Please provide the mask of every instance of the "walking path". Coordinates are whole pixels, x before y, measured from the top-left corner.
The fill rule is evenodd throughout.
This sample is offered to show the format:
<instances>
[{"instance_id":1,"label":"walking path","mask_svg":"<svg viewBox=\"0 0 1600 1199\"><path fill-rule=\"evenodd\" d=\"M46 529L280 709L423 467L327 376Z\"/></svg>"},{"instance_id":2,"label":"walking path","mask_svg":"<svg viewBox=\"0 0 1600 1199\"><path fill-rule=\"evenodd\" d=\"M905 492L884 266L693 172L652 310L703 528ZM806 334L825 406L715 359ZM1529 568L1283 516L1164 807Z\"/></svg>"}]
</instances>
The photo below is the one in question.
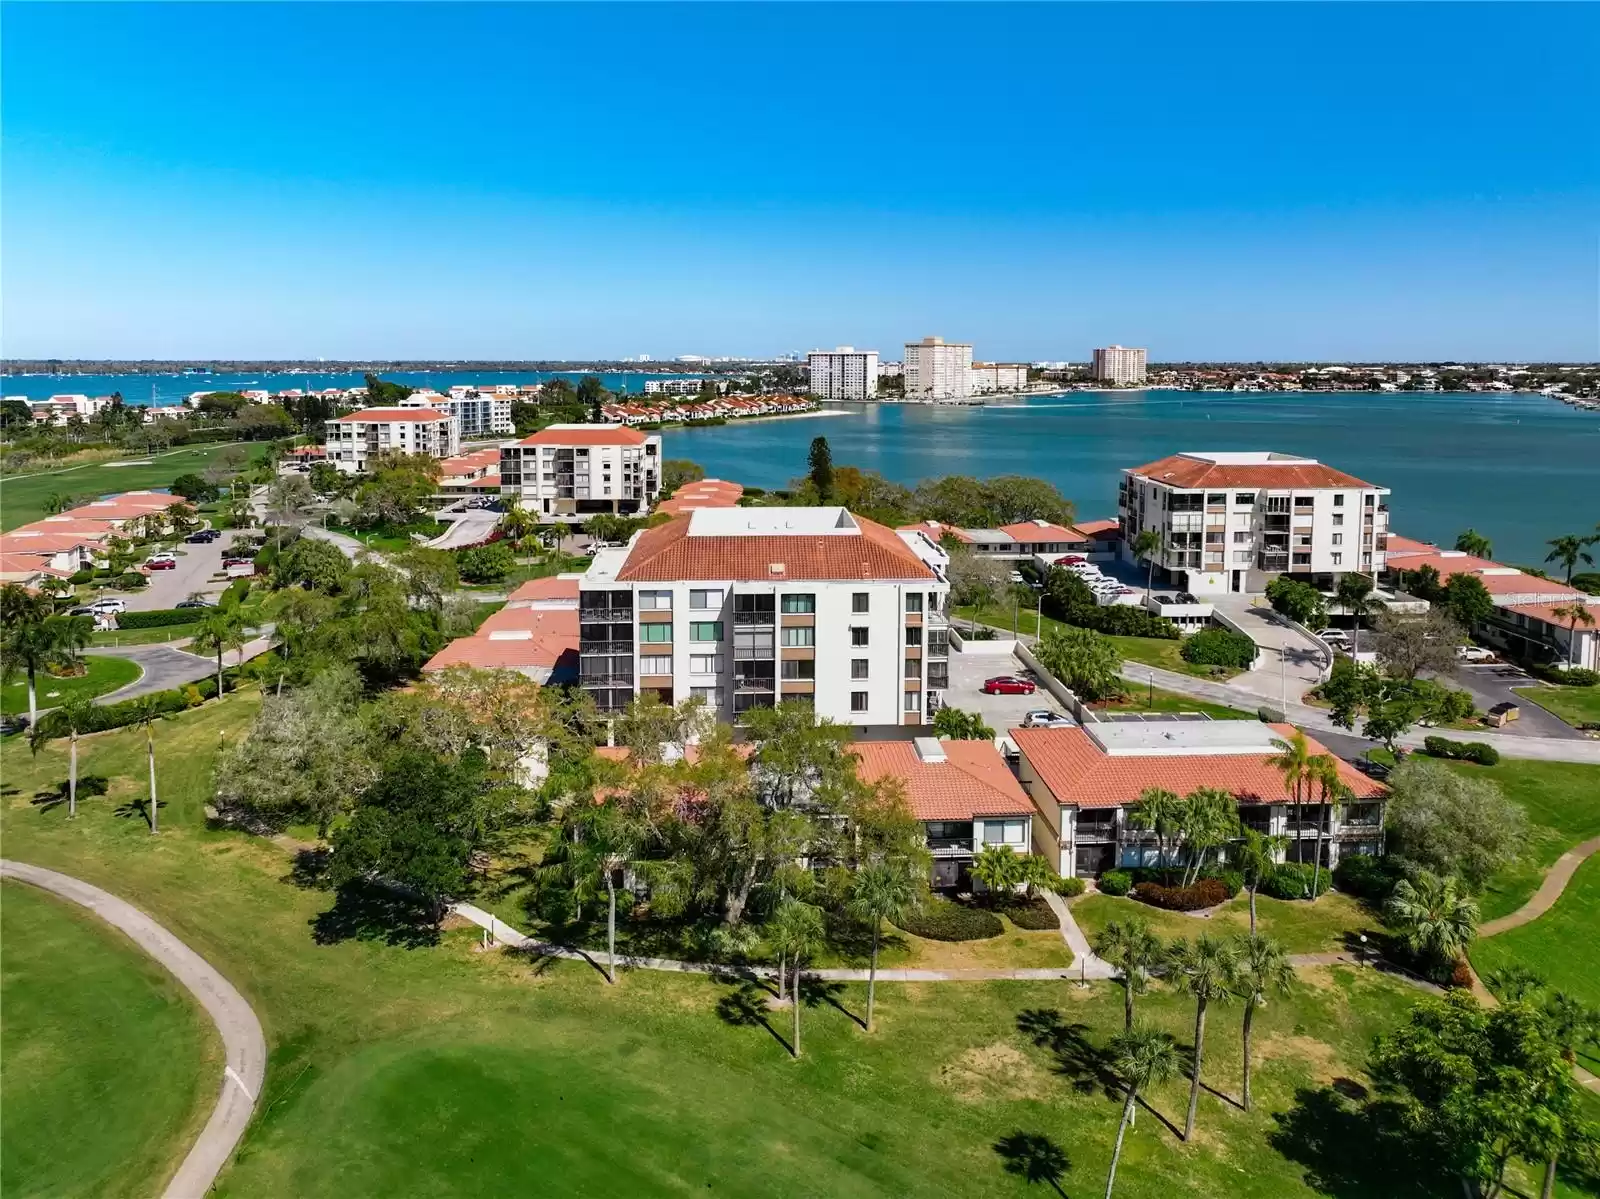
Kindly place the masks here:
<instances>
[{"instance_id":1,"label":"walking path","mask_svg":"<svg viewBox=\"0 0 1600 1199\"><path fill-rule=\"evenodd\" d=\"M132 939L181 982L191 992L212 1018L223 1041L226 1062L217 1101L208 1122L164 1192L165 1199L197 1199L209 1190L238 1143L252 1115L263 1082L267 1049L261 1025L247 1002L223 976L163 926L121 899L80 880L44 868L0 859L0 876L33 885L87 908Z\"/></svg>"},{"instance_id":2,"label":"walking path","mask_svg":"<svg viewBox=\"0 0 1600 1199\"><path fill-rule=\"evenodd\" d=\"M1560 856L1547 873L1534 895L1520 908L1510 914L1485 923L1478 930L1478 937L1492 937L1509 930L1528 924L1550 910L1560 897L1578 868L1588 857L1600 851L1600 835L1581 843Z\"/></svg>"},{"instance_id":3,"label":"walking path","mask_svg":"<svg viewBox=\"0 0 1600 1199\"><path fill-rule=\"evenodd\" d=\"M82 651L86 654L125 658L136 663L144 673L136 681L94 699L96 704L110 704L181 686L215 676L216 658L196 654L169 644L153 644L140 646L114 647L91 647ZM246 643L241 649L228 651L223 655L224 667L235 667L271 649L270 637L258 637Z\"/></svg>"}]
</instances>

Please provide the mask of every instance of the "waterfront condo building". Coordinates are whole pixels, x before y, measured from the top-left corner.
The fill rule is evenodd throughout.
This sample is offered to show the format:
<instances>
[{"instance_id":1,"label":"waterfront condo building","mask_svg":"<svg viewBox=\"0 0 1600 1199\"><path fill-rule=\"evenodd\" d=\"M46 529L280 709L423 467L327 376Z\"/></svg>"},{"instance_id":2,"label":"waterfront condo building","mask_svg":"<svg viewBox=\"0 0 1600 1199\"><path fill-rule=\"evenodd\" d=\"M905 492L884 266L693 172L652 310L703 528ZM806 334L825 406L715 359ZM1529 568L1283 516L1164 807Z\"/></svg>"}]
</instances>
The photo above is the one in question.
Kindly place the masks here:
<instances>
[{"instance_id":1,"label":"waterfront condo building","mask_svg":"<svg viewBox=\"0 0 1600 1199\"><path fill-rule=\"evenodd\" d=\"M971 369L971 394L1002 392L1019 392L1027 388L1029 365L1021 363L973 363Z\"/></svg>"},{"instance_id":2,"label":"waterfront condo building","mask_svg":"<svg viewBox=\"0 0 1600 1199\"><path fill-rule=\"evenodd\" d=\"M531 511L552 519L576 521L598 514L642 515L648 512L661 493L661 438L618 424L556 424L519 441L502 445L500 464L501 494Z\"/></svg>"},{"instance_id":3,"label":"waterfront condo building","mask_svg":"<svg viewBox=\"0 0 1600 1199\"><path fill-rule=\"evenodd\" d=\"M1388 533L1388 490L1307 458L1282 453L1250 452L1186 452L1123 471L1118 498L1123 551L1132 559L1134 541L1142 531L1154 531L1161 542L1152 555L1157 584L1201 594L1260 593L1272 577L1287 573L1324 588L1333 587L1339 575L1354 571L1375 576L1383 570Z\"/></svg>"},{"instance_id":4,"label":"waterfront condo building","mask_svg":"<svg viewBox=\"0 0 1600 1199\"><path fill-rule=\"evenodd\" d=\"M364 409L327 422L327 458L342 473L355 474L367 472L370 458L385 452L420 454L439 459L453 458L459 451L460 437L455 418L447 412L429 407Z\"/></svg>"},{"instance_id":5,"label":"waterfront condo building","mask_svg":"<svg viewBox=\"0 0 1600 1199\"><path fill-rule=\"evenodd\" d=\"M1142 384L1146 381L1147 351L1142 348L1129 348L1114 344L1113 346L1093 349L1093 372L1096 380L1121 384Z\"/></svg>"},{"instance_id":6,"label":"waterfront condo building","mask_svg":"<svg viewBox=\"0 0 1600 1199\"><path fill-rule=\"evenodd\" d=\"M944 610L948 588L919 534L904 536L836 506L698 509L635 535L626 547L599 550L580 584L580 682L604 711L621 711L637 694L653 693L669 704L702 697L721 720L737 720L745 711L790 699L810 699L819 715L852 726L920 726L930 722L948 684L949 632Z\"/></svg>"},{"instance_id":7,"label":"waterfront condo building","mask_svg":"<svg viewBox=\"0 0 1600 1199\"><path fill-rule=\"evenodd\" d=\"M903 371L905 398L909 400L928 400L943 401L964 399L972 395L972 345L964 343L947 343L941 337L929 336L918 342L905 344Z\"/></svg>"},{"instance_id":8,"label":"waterfront condo building","mask_svg":"<svg viewBox=\"0 0 1600 1199\"><path fill-rule=\"evenodd\" d=\"M879 372L878 352L874 350L857 350L847 345L832 351L815 350L808 353L809 391L817 397L826 400L868 400L876 397Z\"/></svg>"},{"instance_id":9,"label":"waterfront condo building","mask_svg":"<svg viewBox=\"0 0 1600 1199\"><path fill-rule=\"evenodd\" d=\"M418 391L400 402L402 407L426 407L445 412L455 417L461 438L478 438L507 435L515 431L511 410L515 395L457 385L451 388L448 395L430 391Z\"/></svg>"}]
</instances>

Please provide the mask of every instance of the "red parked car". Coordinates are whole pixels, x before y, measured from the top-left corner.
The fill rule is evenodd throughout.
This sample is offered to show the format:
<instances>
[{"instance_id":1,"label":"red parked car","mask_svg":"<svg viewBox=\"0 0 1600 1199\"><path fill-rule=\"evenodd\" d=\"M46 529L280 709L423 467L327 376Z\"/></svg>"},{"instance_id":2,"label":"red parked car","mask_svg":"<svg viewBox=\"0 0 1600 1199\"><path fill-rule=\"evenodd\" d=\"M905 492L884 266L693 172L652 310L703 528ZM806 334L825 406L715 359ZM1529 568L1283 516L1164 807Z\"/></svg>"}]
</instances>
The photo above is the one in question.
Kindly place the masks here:
<instances>
[{"instance_id":1,"label":"red parked car","mask_svg":"<svg viewBox=\"0 0 1600 1199\"><path fill-rule=\"evenodd\" d=\"M168 558L154 558L149 560L144 564L146 569L150 571L154 571L176 569L177 564L176 560Z\"/></svg>"},{"instance_id":2,"label":"red parked car","mask_svg":"<svg viewBox=\"0 0 1600 1199\"><path fill-rule=\"evenodd\" d=\"M1013 694L1028 695L1036 692L1036 684L1026 679L1013 676L996 676L985 680L980 690L986 694Z\"/></svg>"}]
</instances>

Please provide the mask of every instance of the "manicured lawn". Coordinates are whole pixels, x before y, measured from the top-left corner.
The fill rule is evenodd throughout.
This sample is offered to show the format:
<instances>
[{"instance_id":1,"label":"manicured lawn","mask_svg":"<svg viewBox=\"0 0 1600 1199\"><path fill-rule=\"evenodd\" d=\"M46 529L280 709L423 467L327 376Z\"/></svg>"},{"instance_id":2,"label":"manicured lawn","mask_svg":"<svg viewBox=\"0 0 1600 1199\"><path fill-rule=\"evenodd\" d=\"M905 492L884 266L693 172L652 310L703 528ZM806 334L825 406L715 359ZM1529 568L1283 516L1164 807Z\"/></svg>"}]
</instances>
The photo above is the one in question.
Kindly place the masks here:
<instances>
[{"instance_id":1,"label":"manicured lawn","mask_svg":"<svg viewBox=\"0 0 1600 1199\"><path fill-rule=\"evenodd\" d=\"M464 584L462 589L494 592L510 591L523 582L586 569L592 560L588 557L558 553L545 556L536 561L520 561L504 580L492 583Z\"/></svg>"},{"instance_id":2,"label":"manicured lawn","mask_svg":"<svg viewBox=\"0 0 1600 1199\"><path fill-rule=\"evenodd\" d=\"M36 677L36 703L40 710L57 706L72 696L96 697L137 681L143 672L138 665L127 659L102 655L94 655L83 658L87 668L83 675L61 678L42 673ZM27 713L27 684L25 675L19 675L16 680L0 688L0 710L7 714Z\"/></svg>"},{"instance_id":3,"label":"manicured lawn","mask_svg":"<svg viewBox=\"0 0 1600 1199\"><path fill-rule=\"evenodd\" d=\"M0 484L0 530L9 530L46 516L46 502L52 494L94 498L109 493L165 487L181 474L202 472L233 448L241 449L251 458L261 447L250 443L216 443L184 448L155 456L149 465L114 467L97 462L58 472L4 477ZM138 453L126 452L114 457L112 461L143 461Z\"/></svg>"},{"instance_id":4,"label":"manicured lawn","mask_svg":"<svg viewBox=\"0 0 1600 1199\"><path fill-rule=\"evenodd\" d=\"M0 990L5 1016L0 1032L0 1192L9 1195L145 1196L157 1191L172 1173L209 1112L222 1062L215 1031L181 985L130 941L86 911L23 883L0 883L0 922L4 951Z\"/></svg>"},{"instance_id":5,"label":"manicured lawn","mask_svg":"<svg viewBox=\"0 0 1600 1199\"><path fill-rule=\"evenodd\" d=\"M1591 724L1600 723L1600 686L1572 687L1555 685L1515 688L1517 694L1546 709L1570 725Z\"/></svg>"},{"instance_id":6,"label":"manicured lawn","mask_svg":"<svg viewBox=\"0 0 1600 1199\"><path fill-rule=\"evenodd\" d=\"M783 1052L789 1013L766 1014L759 995L736 983L639 971L608 988L588 966L477 952L477 930L448 931L433 945L369 907L295 884L288 851L263 839L207 827L202 807L221 734L232 744L257 703L247 691L162 723L156 730L163 795L162 835L154 839L126 803L142 793L143 739L136 729L96 735L81 742L82 771L111 779L109 794L86 802L76 823L30 800L65 777L65 747L55 742L34 758L15 742L0 746L6 789L0 820L7 856L67 870L115 891L155 915L238 984L262 1018L272 1053L260 1112L218 1191L229 1196L747 1194L786 1196L1038 1196L1053 1192L1006 1170L1015 1133L1048 1139L1066 1153L1065 1194L1099 1194L1120 1107L1103 1086L1103 1048L1121 1022L1121 994L1114 984L986 983L879 986L878 1030L869 1037L857 1025L865 988L854 984L808 997L800 1062ZM1257 1017L1258 1107L1249 1116L1210 1092L1201 1095L1199 1139L1185 1148L1148 1113L1129 1133L1116 1194L1137 1199L1225 1195L1251 1199L1428 1193L1433 1181L1362 1168L1363 1151L1323 1118L1335 1078L1359 1080L1373 1034L1399 1021L1417 993L1369 970L1308 971L1290 998L1273 1000ZM1239 1087L1238 1008L1221 1006L1209 1020L1207 1081L1226 1097ZM1157 984L1141 1011L1184 1043L1192 1030L1193 1005ZM1153 1091L1150 1104L1165 1120L1180 1119L1187 1089L1177 1081ZM75 1138L101 1138L101 1124L78 1121ZM1322 1193L1307 1179L1332 1177L1338 1187Z\"/></svg>"},{"instance_id":7,"label":"manicured lawn","mask_svg":"<svg viewBox=\"0 0 1600 1199\"><path fill-rule=\"evenodd\" d=\"M1279 941L1290 953L1334 952L1346 948L1346 937L1365 931L1371 936L1381 930L1381 920L1355 899L1330 890L1313 903L1257 897L1258 932ZM1248 934L1248 896L1243 892L1208 918L1161 910L1128 898L1091 894L1072 901L1072 910L1079 925L1091 939L1109 922L1137 916L1145 920L1163 939L1193 938L1203 933L1219 936Z\"/></svg>"},{"instance_id":8,"label":"manicured lawn","mask_svg":"<svg viewBox=\"0 0 1600 1199\"><path fill-rule=\"evenodd\" d=\"M1115 712L1202 712L1215 719L1228 720L1242 719L1257 720L1257 714L1159 689L1141 688L1136 684L1130 684L1130 691L1121 699L1096 706L1096 710Z\"/></svg>"},{"instance_id":9,"label":"manicured lawn","mask_svg":"<svg viewBox=\"0 0 1600 1199\"><path fill-rule=\"evenodd\" d=\"M421 521L404 527L383 526L375 529L361 530L331 522L327 525L328 529L359 540L371 550L381 553L399 553L420 545L422 540L433 538L443 533L447 526L438 521ZM421 539L413 537L412 533L421 534Z\"/></svg>"},{"instance_id":10,"label":"manicured lawn","mask_svg":"<svg viewBox=\"0 0 1600 1199\"><path fill-rule=\"evenodd\" d=\"M1124 660L1197 677L1224 680L1241 672L1233 669L1195 665L1184 661L1179 652L1181 640L1109 635L1108 639L1116 645ZM1010 606L992 605L979 610L969 606L952 608L950 616L958 631L965 628L965 623L973 619L1007 631L1016 628L1024 637L1037 635L1039 622L1034 611L1025 608L1014 613ZM1069 627L1052 617L1044 616L1042 622L1044 630Z\"/></svg>"}]
</instances>

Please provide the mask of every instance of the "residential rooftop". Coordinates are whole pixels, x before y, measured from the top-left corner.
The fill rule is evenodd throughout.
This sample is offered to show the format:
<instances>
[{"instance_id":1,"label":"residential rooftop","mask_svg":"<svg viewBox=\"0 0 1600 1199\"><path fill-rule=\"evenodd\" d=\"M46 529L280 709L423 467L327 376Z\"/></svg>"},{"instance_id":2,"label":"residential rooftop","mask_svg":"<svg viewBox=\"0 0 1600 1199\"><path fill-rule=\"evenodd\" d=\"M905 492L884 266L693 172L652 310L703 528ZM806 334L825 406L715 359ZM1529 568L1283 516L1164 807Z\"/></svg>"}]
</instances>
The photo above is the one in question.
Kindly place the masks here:
<instances>
[{"instance_id":1,"label":"residential rooftop","mask_svg":"<svg viewBox=\"0 0 1600 1199\"><path fill-rule=\"evenodd\" d=\"M920 736L912 741L855 742L850 748L860 761L859 775L867 783L891 777L902 781L911 813L919 820L969 821L976 817L1027 815L1033 813L1032 803L992 741L942 740Z\"/></svg>"},{"instance_id":2,"label":"residential rooftop","mask_svg":"<svg viewBox=\"0 0 1600 1199\"><path fill-rule=\"evenodd\" d=\"M1291 489L1348 488L1370 489L1377 486L1310 458L1283 453L1244 451L1203 452L1187 451L1130 469L1126 473L1170 486L1185 489L1248 487L1287 490Z\"/></svg>"}]
</instances>

